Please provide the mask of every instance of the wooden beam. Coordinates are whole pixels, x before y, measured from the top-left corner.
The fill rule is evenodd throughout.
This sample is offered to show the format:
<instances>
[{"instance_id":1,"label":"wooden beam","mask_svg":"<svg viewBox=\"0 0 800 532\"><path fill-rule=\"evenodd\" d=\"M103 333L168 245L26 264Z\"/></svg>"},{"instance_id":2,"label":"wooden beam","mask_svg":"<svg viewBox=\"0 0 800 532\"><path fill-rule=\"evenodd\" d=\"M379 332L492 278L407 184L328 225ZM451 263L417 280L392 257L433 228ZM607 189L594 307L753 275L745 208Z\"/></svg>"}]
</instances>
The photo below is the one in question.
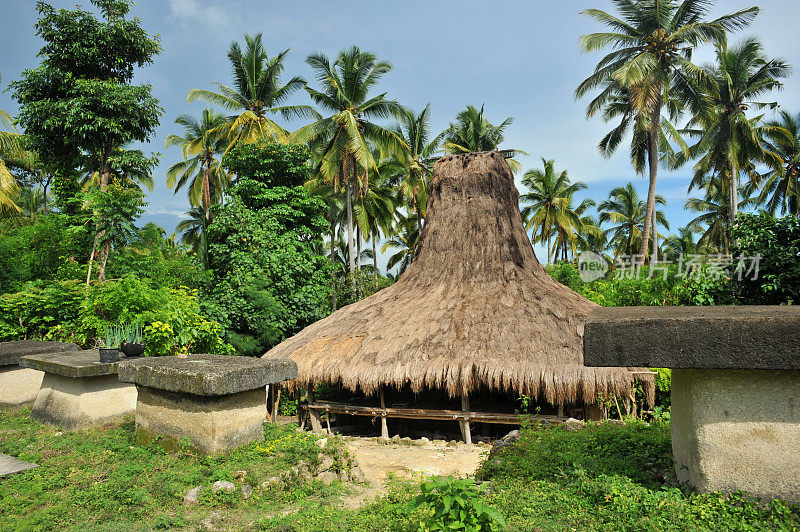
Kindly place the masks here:
<instances>
[{"instance_id":1,"label":"wooden beam","mask_svg":"<svg viewBox=\"0 0 800 532\"><path fill-rule=\"evenodd\" d=\"M386 408L356 405L321 400L308 405L309 411L318 411L360 416L395 418L446 421L455 421L466 420L476 423L519 424L521 419L527 419L533 422L539 421L541 422L558 423L565 420L554 415L524 415L504 413L446 410L432 409L398 408Z\"/></svg>"},{"instance_id":2,"label":"wooden beam","mask_svg":"<svg viewBox=\"0 0 800 532\"><path fill-rule=\"evenodd\" d=\"M322 433L322 428L320 410L315 407L314 401L313 384L310 384L308 394L308 408L312 431L316 433Z\"/></svg>"},{"instance_id":3,"label":"wooden beam","mask_svg":"<svg viewBox=\"0 0 800 532\"><path fill-rule=\"evenodd\" d=\"M279 387L273 392L273 405L272 409L271 418L272 423L276 423L278 414L278 410L281 396L282 389ZM270 385L273 386L278 386L276 385Z\"/></svg>"},{"instance_id":4,"label":"wooden beam","mask_svg":"<svg viewBox=\"0 0 800 532\"><path fill-rule=\"evenodd\" d=\"M461 398L462 412L467 415L459 422L463 439L466 444L471 444L472 442L470 425L469 420L469 401L468 394L464 393Z\"/></svg>"},{"instance_id":5,"label":"wooden beam","mask_svg":"<svg viewBox=\"0 0 800 532\"><path fill-rule=\"evenodd\" d=\"M381 437L387 439L389 438L387 417L386 412L386 408L383 387L381 386L379 390L380 401L381 411Z\"/></svg>"}]
</instances>

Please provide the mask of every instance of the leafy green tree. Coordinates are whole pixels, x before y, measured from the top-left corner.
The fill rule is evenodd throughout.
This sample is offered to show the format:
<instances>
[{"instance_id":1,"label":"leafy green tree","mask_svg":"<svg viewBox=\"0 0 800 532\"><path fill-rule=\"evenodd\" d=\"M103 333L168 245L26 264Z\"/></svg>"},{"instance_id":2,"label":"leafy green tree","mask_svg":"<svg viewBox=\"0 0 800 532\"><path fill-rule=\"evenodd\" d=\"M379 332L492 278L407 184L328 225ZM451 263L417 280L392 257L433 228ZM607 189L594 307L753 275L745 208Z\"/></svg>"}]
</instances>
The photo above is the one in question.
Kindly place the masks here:
<instances>
[{"instance_id":1,"label":"leafy green tree","mask_svg":"<svg viewBox=\"0 0 800 532\"><path fill-rule=\"evenodd\" d=\"M615 248L615 255L634 255L637 251L642 234L642 229L646 222L646 203L641 199L632 183L629 183L622 187L616 187L610 191L609 198L601 203L598 207L600 222L614 224L604 232L610 236L609 244ZM670 228L663 212L656 210L657 219L665 228ZM656 204L665 205L666 201L660 196L656 196Z\"/></svg>"},{"instance_id":2,"label":"leafy green tree","mask_svg":"<svg viewBox=\"0 0 800 532\"><path fill-rule=\"evenodd\" d=\"M250 143L262 138L286 139L287 131L268 116L279 114L287 119L295 117L307 118L317 116L312 107L305 105L282 105L293 93L305 86L305 81L302 77L294 76L283 85L281 78L288 49L270 58L264 48L261 33L254 36L244 35L245 45L244 51L237 42L232 42L227 55L233 70L233 87L216 82L217 91L193 89L187 93L187 102L198 100L238 113L229 118L225 129L230 141L229 147L238 142Z\"/></svg>"},{"instance_id":3,"label":"leafy green tree","mask_svg":"<svg viewBox=\"0 0 800 532\"><path fill-rule=\"evenodd\" d=\"M800 296L800 221L794 217L775 218L766 213L760 215L738 214L735 226L731 230L735 244L732 250L734 257L742 257L746 259L741 272L741 279L736 271L733 275L737 296L744 304L796 304ZM759 257L757 273L752 262L754 257Z\"/></svg>"},{"instance_id":4,"label":"leafy green tree","mask_svg":"<svg viewBox=\"0 0 800 532\"><path fill-rule=\"evenodd\" d=\"M124 188L115 184L104 189L98 188L91 189L86 195L84 201L84 207L87 211L92 213L91 219L97 231L94 241L92 253L90 257L86 282L90 282L95 253L97 249L108 249L112 246L121 247L136 235L134 223L144 211L143 192L136 188ZM105 272L108 256L108 252L101 254L98 277L100 281L105 280Z\"/></svg>"},{"instance_id":5,"label":"leafy green tree","mask_svg":"<svg viewBox=\"0 0 800 532\"><path fill-rule=\"evenodd\" d=\"M141 150L130 150L123 147L115 147L108 159L108 164L111 176L109 181L119 185L124 188L135 188L152 190L154 185L152 174L153 169L158 165L160 155L156 153L147 158ZM86 175L81 182L84 190L93 187L102 186L100 173L95 170L99 164L96 157L81 157L82 167Z\"/></svg>"},{"instance_id":6,"label":"leafy green tree","mask_svg":"<svg viewBox=\"0 0 800 532\"><path fill-rule=\"evenodd\" d=\"M574 95L581 97L595 89L602 88L600 98L594 104L601 108L605 98L618 97L622 88L631 100L641 128L646 128L647 134L646 146L649 175L649 186L639 255L644 257L648 249L653 213L656 208L656 189L662 117L665 103L670 100L669 91L677 90L687 96L687 101L694 109L700 102L691 97L690 81L702 77L703 73L690 59L693 49L704 43L723 40L726 32L746 27L758 13L758 8L754 7L723 16L710 21L705 19L714 3L710 0L666 0L648 1L612 0L621 16L617 17L598 9L588 9L583 13L611 30L581 36L581 47L586 53L610 47L613 51L600 60L591 76L580 83Z\"/></svg>"},{"instance_id":7,"label":"leafy green tree","mask_svg":"<svg viewBox=\"0 0 800 532\"><path fill-rule=\"evenodd\" d=\"M762 142L768 150L776 154L781 161L777 164L773 164L766 177L759 200L760 205L765 203L768 211L774 215L779 209L781 214L787 213L795 217L800 216L800 112L795 117L786 111L781 111L779 120L768 122L763 134Z\"/></svg>"},{"instance_id":8,"label":"leafy green tree","mask_svg":"<svg viewBox=\"0 0 800 532\"><path fill-rule=\"evenodd\" d=\"M594 200L587 198L583 199L578 205L574 205L574 196L570 194L558 199L556 203L556 209L554 219L553 233L556 238L553 244L553 254L557 257L560 249L562 261L568 260L568 251L572 252L573 260L577 252L577 248L583 237L590 235L599 235L602 231L594 225L594 221L587 213L589 208L595 206Z\"/></svg>"},{"instance_id":9,"label":"leafy green tree","mask_svg":"<svg viewBox=\"0 0 800 532\"><path fill-rule=\"evenodd\" d=\"M263 140L253 143L235 145L223 159L223 166L238 176L238 180L229 190L229 201L215 210L213 222L206 229L209 251L209 268L213 274L204 290L206 310L225 326L239 354L257 355L329 313L328 297L330 293L329 262L319 251L322 247L321 236L328 226L325 216L326 207L321 197L311 195L303 185L310 178L309 153L305 146L273 143Z\"/></svg>"},{"instance_id":10,"label":"leafy green tree","mask_svg":"<svg viewBox=\"0 0 800 532\"><path fill-rule=\"evenodd\" d=\"M679 228L677 234L672 234L667 237L664 242L665 246L669 253L675 256L697 254L701 248L695 238L697 231L696 227L689 225L687 227Z\"/></svg>"},{"instance_id":11,"label":"leafy green tree","mask_svg":"<svg viewBox=\"0 0 800 532\"><path fill-rule=\"evenodd\" d=\"M98 18L90 11L79 8L68 10L55 8L41 1L36 4L40 17L36 25L37 35L46 42L38 55L43 59L38 67L24 71L19 80L11 84L14 97L20 105L18 122L29 141L30 147L44 160L52 161L65 173L74 172L79 156L87 156L95 161L102 189L109 185L113 175L111 159L116 149L132 141L147 141L158 126L161 109L150 85L132 85L135 68L148 65L161 50L158 36L152 36L142 29L138 18L125 19L132 4L129 0L90 0L100 10L103 18Z\"/></svg>"},{"instance_id":12,"label":"leafy green tree","mask_svg":"<svg viewBox=\"0 0 800 532\"><path fill-rule=\"evenodd\" d=\"M701 234L698 244L715 251L726 253L730 250L731 242L730 196L718 179L707 180L703 188L705 197L699 198L691 197L686 200L685 209L699 214L688 223L687 227ZM750 196L746 195L740 200L739 207L743 207L752 202ZM749 190L742 189L746 194Z\"/></svg>"},{"instance_id":13,"label":"leafy green tree","mask_svg":"<svg viewBox=\"0 0 800 532\"><path fill-rule=\"evenodd\" d=\"M199 120L188 114L180 115L174 122L184 127L184 136L169 134L164 142L166 147L177 146L182 149L184 160L174 164L167 170L167 184L176 193L182 188L188 185L188 195L191 206L201 207L208 218L211 213L211 205L220 202L224 190L230 185L231 177L221 166L219 159L228 143L226 129L229 120L221 114L211 109L205 109Z\"/></svg>"},{"instance_id":14,"label":"leafy green tree","mask_svg":"<svg viewBox=\"0 0 800 532\"><path fill-rule=\"evenodd\" d=\"M361 233L371 240L372 244L373 275L376 289L378 285L377 242L381 235L386 236L391 234L397 206L395 202L396 196L394 187L389 183L389 179L380 173L378 178L373 178L368 184L368 188L361 193L355 207L355 217Z\"/></svg>"},{"instance_id":15,"label":"leafy green tree","mask_svg":"<svg viewBox=\"0 0 800 532\"><path fill-rule=\"evenodd\" d=\"M551 239L558 225L566 225L567 219L562 208L566 200L576 192L586 188L586 184L582 182L571 183L566 170L558 172L554 169L555 161L542 158L543 169L531 169L522 176L522 185L530 191L521 195L520 200L523 205L522 214L526 229L532 231L533 243L546 242L548 251L547 263L551 263Z\"/></svg>"},{"instance_id":16,"label":"leafy green tree","mask_svg":"<svg viewBox=\"0 0 800 532\"><path fill-rule=\"evenodd\" d=\"M788 75L789 67L785 60L768 58L764 53L761 43L753 38L749 38L730 48L726 42L719 44L716 51L716 64L706 68L707 75L712 82L708 84L709 109L695 117L691 123L698 128L691 130L699 140L690 150L690 155L700 157L695 166L696 175L693 184L700 182L707 175L715 173L729 196L729 215L732 224L738 211L740 187L739 176L742 171L749 171L754 182L760 179L753 163L764 163L774 167L783 164L779 154L769 149L769 145L761 142L760 138L772 128L759 125L761 117L748 117L747 112L751 106L758 109L777 107L777 102L762 102L754 100L782 86L779 79Z\"/></svg>"},{"instance_id":17,"label":"leafy green tree","mask_svg":"<svg viewBox=\"0 0 800 532\"><path fill-rule=\"evenodd\" d=\"M354 249L353 198L357 186L364 187L365 183L355 183L359 178L359 167L365 169L364 178L371 172L378 172L377 163L373 157L372 146L385 152L398 154L405 153L408 147L396 132L372 121L377 118L387 118L401 111L401 107L396 101L386 99L386 93L372 95L371 91L392 68L390 62L378 60L374 53L362 51L354 45L351 49L341 51L333 63L324 54L313 54L307 58L307 63L312 67L321 86L321 90L305 87L313 101L331 115L299 129L292 136L296 142L316 142L324 144L317 169L322 178L333 185L336 192L342 183L345 189L350 269L351 273L356 267L356 253Z\"/></svg>"}]
</instances>

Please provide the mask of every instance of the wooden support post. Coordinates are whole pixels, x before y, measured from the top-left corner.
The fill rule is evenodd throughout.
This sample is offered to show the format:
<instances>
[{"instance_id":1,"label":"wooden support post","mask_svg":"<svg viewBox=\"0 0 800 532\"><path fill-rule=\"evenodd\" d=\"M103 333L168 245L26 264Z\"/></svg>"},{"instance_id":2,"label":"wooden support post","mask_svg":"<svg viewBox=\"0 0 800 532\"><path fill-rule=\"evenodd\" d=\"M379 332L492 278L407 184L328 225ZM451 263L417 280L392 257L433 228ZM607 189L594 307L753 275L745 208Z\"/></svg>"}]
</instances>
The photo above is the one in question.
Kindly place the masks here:
<instances>
[{"instance_id":1,"label":"wooden support post","mask_svg":"<svg viewBox=\"0 0 800 532\"><path fill-rule=\"evenodd\" d=\"M380 403L381 409L385 411L381 414L381 437L388 439L389 437L387 419L385 409L386 408L383 388L382 386L379 390Z\"/></svg>"},{"instance_id":2,"label":"wooden support post","mask_svg":"<svg viewBox=\"0 0 800 532\"><path fill-rule=\"evenodd\" d=\"M309 408L309 414L311 425L312 431L316 433L321 433L322 431L321 416L319 411L315 409ZM310 384L308 395L308 402L309 406L313 405L314 401L313 384Z\"/></svg>"},{"instance_id":3,"label":"wooden support post","mask_svg":"<svg viewBox=\"0 0 800 532\"><path fill-rule=\"evenodd\" d=\"M271 414L271 419L272 423L276 423L277 419L279 406L281 395L282 389L277 387L273 393L273 404ZM271 388L278 386L276 385L271 385Z\"/></svg>"},{"instance_id":4,"label":"wooden support post","mask_svg":"<svg viewBox=\"0 0 800 532\"><path fill-rule=\"evenodd\" d=\"M459 423L463 439L466 444L471 444L472 442L470 426L470 422L467 420L460 420ZM469 402L468 394L465 393L461 398L462 412L468 413L470 409Z\"/></svg>"},{"instance_id":5,"label":"wooden support post","mask_svg":"<svg viewBox=\"0 0 800 532\"><path fill-rule=\"evenodd\" d=\"M559 418L563 418L564 416L564 406L563 404L559 404L558 407L558 416Z\"/></svg>"}]
</instances>

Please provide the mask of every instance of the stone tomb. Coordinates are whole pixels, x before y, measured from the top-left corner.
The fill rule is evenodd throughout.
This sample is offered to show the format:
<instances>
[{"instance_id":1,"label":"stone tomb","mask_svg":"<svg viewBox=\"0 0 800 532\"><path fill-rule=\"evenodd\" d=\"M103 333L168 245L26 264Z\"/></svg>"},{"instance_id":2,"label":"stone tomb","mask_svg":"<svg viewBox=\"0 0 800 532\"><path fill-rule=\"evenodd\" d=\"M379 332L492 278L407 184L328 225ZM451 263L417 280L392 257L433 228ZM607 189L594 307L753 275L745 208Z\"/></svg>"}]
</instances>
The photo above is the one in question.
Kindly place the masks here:
<instances>
[{"instance_id":1,"label":"stone tomb","mask_svg":"<svg viewBox=\"0 0 800 532\"><path fill-rule=\"evenodd\" d=\"M589 315L584 338L584 362L586 366L672 367L672 393L671 428L673 453L678 479L703 492L743 490L762 498L780 498L800 503L800 306L736 306L732 307L626 307L597 309Z\"/></svg>"},{"instance_id":2,"label":"stone tomb","mask_svg":"<svg viewBox=\"0 0 800 532\"><path fill-rule=\"evenodd\" d=\"M297 366L293 361L287 360L201 354L192 354L184 359L173 357L158 357L127 360L120 363L119 377L122 381L136 384L138 391L136 411L136 440L138 444L146 444L158 438L162 445L170 450L188 444L207 455L216 456L249 443L263 440L263 425L267 415L265 396L265 385L277 383L297 377Z\"/></svg>"},{"instance_id":3,"label":"stone tomb","mask_svg":"<svg viewBox=\"0 0 800 532\"><path fill-rule=\"evenodd\" d=\"M0 405L17 406L33 402L40 387L44 374L40 371L19 366L19 357L27 355L52 352L77 351L78 347L74 344L61 342L49 342L33 340L23 340L0 343Z\"/></svg>"},{"instance_id":4,"label":"stone tomb","mask_svg":"<svg viewBox=\"0 0 800 532\"><path fill-rule=\"evenodd\" d=\"M45 372L32 408L32 415L38 419L68 429L77 429L103 424L120 418L135 411L136 401L136 390L133 385L122 383L117 379L117 368L119 363L100 363L98 349L39 354L20 357L21 366Z\"/></svg>"}]
</instances>

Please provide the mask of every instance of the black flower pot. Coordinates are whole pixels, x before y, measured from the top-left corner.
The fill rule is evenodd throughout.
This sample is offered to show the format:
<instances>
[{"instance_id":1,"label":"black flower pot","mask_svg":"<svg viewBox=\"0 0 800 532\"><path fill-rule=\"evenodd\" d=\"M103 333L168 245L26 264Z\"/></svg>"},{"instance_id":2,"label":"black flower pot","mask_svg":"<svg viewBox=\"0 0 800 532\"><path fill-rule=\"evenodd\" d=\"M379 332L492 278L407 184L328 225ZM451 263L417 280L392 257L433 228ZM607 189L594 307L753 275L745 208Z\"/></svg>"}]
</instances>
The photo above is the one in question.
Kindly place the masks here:
<instances>
[{"instance_id":1,"label":"black flower pot","mask_svg":"<svg viewBox=\"0 0 800 532\"><path fill-rule=\"evenodd\" d=\"M144 343L130 343L123 341L120 347L120 349L126 357L132 357L141 356L144 351L146 344Z\"/></svg>"},{"instance_id":2,"label":"black flower pot","mask_svg":"<svg viewBox=\"0 0 800 532\"><path fill-rule=\"evenodd\" d=\"M99 357L101 363L111 363L118 362L119 358L119 348L99 348Z\"/></svg>"}]
</instances>

